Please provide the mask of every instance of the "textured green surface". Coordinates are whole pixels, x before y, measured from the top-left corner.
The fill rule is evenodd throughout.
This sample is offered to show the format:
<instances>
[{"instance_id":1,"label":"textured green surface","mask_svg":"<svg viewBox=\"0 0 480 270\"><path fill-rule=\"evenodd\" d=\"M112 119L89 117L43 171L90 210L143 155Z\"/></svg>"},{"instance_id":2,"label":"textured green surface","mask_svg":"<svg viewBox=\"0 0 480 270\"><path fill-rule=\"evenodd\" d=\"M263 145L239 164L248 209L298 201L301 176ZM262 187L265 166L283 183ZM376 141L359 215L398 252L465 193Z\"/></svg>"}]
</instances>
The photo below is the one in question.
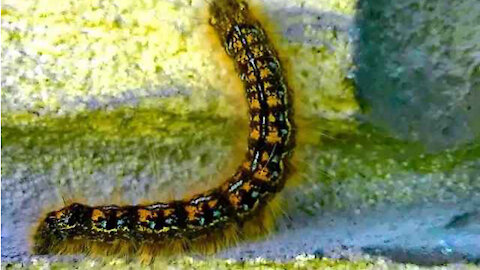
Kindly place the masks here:
<instances>
[{"instance_id":1,"label":"textured green surface","mask_svg":"<svg viewBox=\"0 0 480 270\"><path fill-rule=\"evenodd\" d=\"M302 191L294 196L304 211L313 214L326 209L360 209L371 206L379 206L387 204L404 205L421 202L453 202L459 199L467 199L471 196L476 196L480 190L480 184L477 180L479 176L479 170L480 145L478 141L455 149L451 149L433 153L426 152L422 144L395 139L390 135L369 125L361 125L357 128L352 128L353 123L343 123L348 129L341 129L342 123L338 122L329 123L319 121L316 125L316 132L309 131L309 134L321 134L317 143L300 145L296 151L301 155L299 166L301 182L305 188L299 187Z\"/></svg>"},{"instance_id":2,"label":"textured green surface","mask_svg":"<svg viewBox=\"0 0 480 270\"><path fill-rule=\"evenodd\" d=\"M207 45L205 33L204 1L64 1L11 1L2 2L2 177L18 191L2 201L2 205L16 206L18 201L26 201L20 190L31 190L32 183L45 183L47 199L60 201L62 197L84 197L92 203L108 202L120 196L123 202L137 202L142 199L169 199L183 196L193 184L198 191L219 181L217 174L229 162L235 143L245 141L245 131L238 128L240 114L227 95L232 77L215 56L221 49ZM302 212L312 216L324 209L358 209L385 204L406 205L422 202L455 201L478 195L480 191L479 172L480 141L468 136L469 144L437 152L425 152L422 144L398 139L398 135L367 125L360 125L350 118L358 109L353 95L354 85L348 73L352 70L352 42L338 36L336 28L303 21L308 16L315 18L330 14L351 19L355 12L355 1L298 1L266 3L266 20L275 20L277 6L288 2L284 10L302 10L306 12L284 19L286 27L301 22L303 40L291 41L288 36L278 38L277 45L285 55L299 107L297 114L306 118L298 148L298 185L286 188L287 213ZM414 266L392 264L381 261L341 261L301 258L282 264L259 260L242 263L220 260L199 261L181 258L163 262L157 261L153 267L179 269L244 268L273 269L304 268L359 269L418 268ZM367 86L373 81L380 96L401 87L403 79L417 83L423 76L411 76L400 69L388 52L373 46L361 63L371 66L369 59L381 56L393 64L384 66L381 60L362 78ZM79 262L50 262L35 258L32 268L85 269L136 268L139 263L109 258L102 260L85 259ZM431 25L442 24L441 8L430 9L423 3L412 7L422 15L433 15ZM472 26L448 28L456 46L462 47ZM373 11L365 27L368 33L378 33ZM373 109L396 108L381 100ZM467 75L475 80L478 66L474 66ZM388 33L401 38L405 33L401 31ZM392 6L373 7L386 16L381 10ZM391 26L395 29L395 17L391 15ZM449 16L463 15L460 9ZM452 53L451 61L461 59ZM458 82L454 75L449 82ZM16 264L2 267L22 267Z\"/></svg>"},{"instance_id":3,"label":"textured green surface","mask_svg":"<svg viewBox=\"0 0 480 270\"><path fill-rule=\"evenodd\" d=\"M71 263L50 263L45 261L39 260L28 266L28 269L70 269L73 267L77 269L169 269L266 269L337 269L341 270L368 269L440 269L455 269L455 267L420 267L415 265L390 263L380 259L376 260L360 260L357 262L351 262L343 260L317 259L310 257L301 255L290 262L285 263L268 261L263 259L259 259L247 262L237 262L230 260L217 260L205 261L193 259L188 257L175 260L158 260L151 264L147 265L137 262L127 262L121 259L105 260L98 260L86 259L81 262ZM5 269L16 269L25 268L20 264L8 264L1 267ZM463 265L461 269L467 270L474 269L478 269L478 267L471 265Z\"/></svg>"},{"instance_id":4,"label":"textured green surface","mask_svg":"<svg viewBox=\"0 0 480 270\"><path fill-rule=\"evenodd\" d=\"M2 5L2 69L5 79L2 83L2 112L7 114L30 111L40 114L59 114L84 111L97 107L105 107L153 96L180 96L191 97L190 103L178 104L177 110L202 111L215 107L215 113L225 116L234 114L237 107L231 106L228 92L232 87L231 82L239 79L225 67L230 64L219 56L224 54L216 37L208 34L209 29L205 1L96 1L92 3L83 1L65 1L61 4L48 0L32 2L5 1ZM293 64L290 72L291 78L299 78L290 83L303 91L298 100L307 105L303 113L345 117L356 111L357 106L353 96L353 85L343 76L351 66L350 45L346 39L337 39L331 31L305 27L305 32L312 38L326 40L330 46L318 45L306 45L296 42L290 43L285 36L276 35L277 46L283 53L283 57ZM292 0L292 7L302 5L318 11L338 12L350 16L353 12L353 1L324 1L305 3ZM270 21L275 18L274 10L266 10L263 20ZM288 19L294 22L302 18L300 14ZM285 29L270 29L275 33ZM260 2L257 6L266 6Z\"/></svg>"},{"instance_id":5,"label":"textured green surface","mask_svg":"<svg viewBox=\"0 0 480 270\"><path fill-rule=\"evenodd\" d=\"M105 188L130 198L165 199L165 189L179 197L188 192L187 186L180 183L200 184L204 189L222 180L217 174L233 156L238 160L243 156L243 148L236 149L239 153L233 152L233 145L245 143L245 135L237 126L238 122L206 113L182 114L150 108L121 108L109 112L97 111L79 114L71 117L53 118L44 117L37 120L13 119L3 122L3 152L2 173L6 178L41 174L49 176L49 182L61 191L62 196L68 197L68 193L99 194L86 196L92 202L111 199L112 193L97 191ZM300 184L292 190L300 208L308 212L314 212L317 207L339 208L364 207L385 203L407 204L419 201L448 200L449 196L468 198L480 189L480 183L475 180L480 147L478 143L468 144L458 148L432 153L425 152L421 144L392 138L389 134L367 125L362 125L346 120L312 120L298 131L308 134L306 139L301 138L296 152L298 156L296 177ZM149 182L144 194L130 186L137 181ZM448 194L442 194L444 185L449 186Z\"/></svg>"}]
</instances>

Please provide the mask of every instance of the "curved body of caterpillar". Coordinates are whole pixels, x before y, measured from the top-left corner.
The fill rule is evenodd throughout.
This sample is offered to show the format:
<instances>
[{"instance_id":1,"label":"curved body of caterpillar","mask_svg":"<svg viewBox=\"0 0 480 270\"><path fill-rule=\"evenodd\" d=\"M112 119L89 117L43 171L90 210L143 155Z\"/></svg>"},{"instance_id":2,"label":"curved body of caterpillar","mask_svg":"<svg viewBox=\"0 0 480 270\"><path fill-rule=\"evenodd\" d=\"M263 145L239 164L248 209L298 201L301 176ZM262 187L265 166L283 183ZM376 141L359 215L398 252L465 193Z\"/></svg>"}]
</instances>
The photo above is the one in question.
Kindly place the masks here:
<instances>
[{"instance_id":1,"label":"curved body of caterpillar","mask_svg":"<svg viewBox=\"0 0 480 270\"><path fill-rule=\"evenodd\" d=\"M283 188L286 178L287 159L294 145L289 90L285 82L284 75L277 54L260 25L250 14L245 3L235 0L214 0L210 5L210 23L220 39L226 52L234 62L238 73L244 85L249 106L250 128L246 158L231 178L220 186L195 196L189 199L145 205L125 206L108 205L104 206L91 206L75 203L57 211L49 212L37 229L34 236L34 252L41 254L53 252L59 243L79 239L104 243L122 240L132 243L156 243L169 239L194 239L213 230L221 230L231 224L240 224L259 211L274 194Z\"/></svg>"}]
</instances>

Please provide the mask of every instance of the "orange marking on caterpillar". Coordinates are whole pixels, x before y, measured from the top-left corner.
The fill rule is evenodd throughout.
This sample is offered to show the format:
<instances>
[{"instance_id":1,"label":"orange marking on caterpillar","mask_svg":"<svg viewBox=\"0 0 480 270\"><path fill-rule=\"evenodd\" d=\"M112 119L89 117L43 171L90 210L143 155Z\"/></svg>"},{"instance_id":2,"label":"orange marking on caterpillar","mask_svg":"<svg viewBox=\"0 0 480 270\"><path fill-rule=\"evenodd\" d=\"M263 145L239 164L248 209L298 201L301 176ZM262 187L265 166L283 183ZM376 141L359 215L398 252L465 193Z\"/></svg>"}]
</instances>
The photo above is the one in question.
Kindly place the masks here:
<instances>
[{"instance_id":1,"label":"orange marking on caterpillar","mask_svg":"<svg viewBox=\"0 0 480 270\"><path fill-rule=\"evenodd\" d=\"M64 216L64 211L57 211L55 214L56 218L58 219Z\"/></svg>"},{"instance_id":2,"label":"orange marking on caterpillar","mask_svg":"<svg viewBox=\"0 0 480 270\"><path fill-rule=\"evenodd\" d=\"M165 209L163 212L165 216L168 216L172 214L173 212L174 214L174 209L170 209L172 208L168 209Z\"/></svg>"},{"instance_id":3,"label":"orange marking on caterpillar","mask_svg":"<svg viewBox=\"0 0 480 270\"><path fill-rule=\"evenodd\" d=\"M250 183L248 182L247 182L243 184L241 188L246 191L248 192L252 188Z\"/></svg>"},{"instance_id":4,"label":"orange marking on caterpillar","mask_svg":"<svg viewBox=\"0 0 480 270\"><path fill-rule=\"evenodd\" d=\"M260 103L259 101L255 99L256 100L251 101L250 105L251 109L260 109L261 107Z\"/></svg>"},{"instance_id":5,"label":"orange marking on caterpillar","mask_svg":"<svg viewBox=\"0 0 480 270\"><path fill-rule=\"evenodd\" d=\"M229 199L229 200L232 204L232 205L236 207L239 204L240 200L235 194L230 194Z\"/></svg>"},{"instance_id":6,"label":"orange marking on caterpillar","mask_svg":"<svg viewBox=\"0 0 480 270\"><path fill-rule=\"evenodd\" d=\"M254 173L253 177L256 179L264 181L269 181L269 170L267 168L263 168L258 170Z\"/></svg>"},{"instance_id":7,"label":"orange marking on caterpillar","mask_svg":"<svg viewBox=\"0 0 480 270\"><path fill-rule=\"evenodd\" d=\"M126 250L130 253L143 253L147 247L152 246L151 252L155 252L165 247L183 250L198 242L204 247L212 232L223 232L231 238L225 240L235 242L238 235L236 230L244 228L244 223L255 218L273 197L274 193L282 188L286 180L284 164L288 165L288 159L294 146L294 125L291 117L290 92L276 52L258 21L249 11L247 4L240 0L212 0L209 5L210 23L226 53L234 62L239 78L243 83L248 99L251 120L246 159L238 168L231 178L219 186L187 199L141 205L111 206L99 206L93 207L78 203L71 204L57 211L50 212L40 223L35 233L33 251L38 254L65 252L64 244L80 242L81 252L88 243L92 248L110 244L113 250ZM258 180L269 182L268 185L259 185ZM214 251L219 245L212 244Z\"/></svg>"},{"instance_id":8,"label":"orange marking on caterpillar","mask_svg":"<svg viewBox=\"0 0 480 270\"><path fill-rule=\"evenodd\" d=\"M214 199L216 200L212 200L208 202L208 206L211 208L215 207L217 204L218 200Z\"/></svg>"},{"instance_id":9,"label":"orange marking on caterpillar","mask_svg":"<svg viewBox=\"0 0 480 270\"><path fill-rule=\"evenodd\" d=\"M185 207L186 212L187 210L188 220L194 220L196 215L199 211L197 207L188 205L188 206Z\"/></svg>"},{"instance_id":10,"label":"orange marking on caterpillar","mask_svg":"<svg viewBox=\"0 0 480 270\"><path fill-rule=\"evenodd\" d=\"M96 221L100 218L105 218L105 214L101 211L97 209L94 209L92 212L91 219L95 221Z\"/></svg>"},{"instance_id":11,"label":"orange marking on caterpillar","mask_svg":"<svg viewBox=\"0 0 480 270\"><path fill-rule=\"evenodd\" d=\"M251 82L256 82L257 80L257 78L254 73L250 73L248 76L248 81Z\"/></svg>"},{"instance_id":12,"label":"orange marking on caterpillar","mask_svg":"<svg viewBox=\"0 0 480 270\"><path fill-rule=\"evenodd\" d=\"M269 107L274 107L278 105L279 104L278 100L276 96L269 96L267 99L267 103Z\"/></svg>"},{"instance_id":13,"label":"orange marking on caterpillar","mask_svg":"<svg viewBox=\"0 0 480 270\"><path fill-rule=\"evenodd\" d=\"M147 222L150 218L154 217L153 218L157 217L157 214L149 210L142 209L138 209L137 214L138 212L138 218L140 222Z\"/></svg>"},{"instance_id":14,"label":"orange marking on caterpillar","mask_svg":"<svg viewBox=\"0 0 480 270\"><path fill-rule=\"evenodd\" d=\"M253 129L250 134L250 138L255 139L253 140L258 140L260 136L259 130L257 129Z\"/></svg>"}]
</instances>

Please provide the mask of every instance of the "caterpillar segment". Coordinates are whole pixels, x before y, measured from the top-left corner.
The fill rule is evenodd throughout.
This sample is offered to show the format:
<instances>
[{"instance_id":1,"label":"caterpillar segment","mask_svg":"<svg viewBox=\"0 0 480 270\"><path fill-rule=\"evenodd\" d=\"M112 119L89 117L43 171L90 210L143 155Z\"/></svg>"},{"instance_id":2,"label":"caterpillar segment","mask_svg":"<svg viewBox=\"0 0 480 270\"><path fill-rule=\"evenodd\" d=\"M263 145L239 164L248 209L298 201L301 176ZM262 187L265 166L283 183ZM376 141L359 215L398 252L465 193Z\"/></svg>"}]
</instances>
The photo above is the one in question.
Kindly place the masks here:
<instances>
[{"instance_id":1,"label":"caterpillar segment","mask_svg":"<svg viewBox=\"0 0 480 270\"><path fill-rule=\"evenodd\" d=\"M33 252L39 254L58 252L58 246L65 242L74 241L90 241L96 243L109 243L121 241L129 243L132 249L144 245L179 239L196 239L204 237L213 231L227 230L232 225L239 226L259 213L278 191L284 187L289 156L294 145L293 135L294 131L290 103L291 93L286 83L282 67L276 52L260 24L250 13L245 2L234 0L215 0L209 5L210 23L221 42L225 51L235 64L235 68L244 86L245 94L249 107L249 127L248 148L243 162L232 176L219 186L185 200L175 200L170 202L128 206L107 205L101 206L90 206L78 203L71 204L59 210L48 213L35 230Z\"/></svg>"}]
</instances>

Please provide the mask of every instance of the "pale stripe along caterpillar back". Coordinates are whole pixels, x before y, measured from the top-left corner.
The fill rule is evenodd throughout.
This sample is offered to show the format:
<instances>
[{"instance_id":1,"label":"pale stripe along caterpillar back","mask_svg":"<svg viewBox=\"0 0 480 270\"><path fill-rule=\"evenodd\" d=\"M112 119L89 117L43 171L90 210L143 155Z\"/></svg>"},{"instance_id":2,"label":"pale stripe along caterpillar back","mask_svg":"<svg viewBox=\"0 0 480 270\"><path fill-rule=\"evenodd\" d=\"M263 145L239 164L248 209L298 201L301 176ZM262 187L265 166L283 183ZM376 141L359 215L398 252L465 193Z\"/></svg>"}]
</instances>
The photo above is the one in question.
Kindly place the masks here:
<instances>
[{"instance_id":1,"label":"pale stripe along caterpillar back","mask_svg":"<svg viewBox=\"0 0 480 270\"><path fill-rule=\"evenodd\" d=\"M254 215L279 191L283 188L285 182L288 159L294 144L291 102L291 93L285 81L285 76L276 52L258 21L250 13L246 3L236 0L214 0L209 7L211 25L220 39L226 52L234 62L239 76L243 82L249 106L250 128L246 158L234 174L220 186L188 199L147 205L123 206L110 205L104 206L91 206L75 203L56 211L50 212L37 228L34 237L34 252L38 254L57 252L56 246L63 242L82 240L104 243L120 240L137 246L144 243L154 243L174 239L194 239L215 230L222 230L232 224L240 224Z\"/></svg>"}]
</instances>

